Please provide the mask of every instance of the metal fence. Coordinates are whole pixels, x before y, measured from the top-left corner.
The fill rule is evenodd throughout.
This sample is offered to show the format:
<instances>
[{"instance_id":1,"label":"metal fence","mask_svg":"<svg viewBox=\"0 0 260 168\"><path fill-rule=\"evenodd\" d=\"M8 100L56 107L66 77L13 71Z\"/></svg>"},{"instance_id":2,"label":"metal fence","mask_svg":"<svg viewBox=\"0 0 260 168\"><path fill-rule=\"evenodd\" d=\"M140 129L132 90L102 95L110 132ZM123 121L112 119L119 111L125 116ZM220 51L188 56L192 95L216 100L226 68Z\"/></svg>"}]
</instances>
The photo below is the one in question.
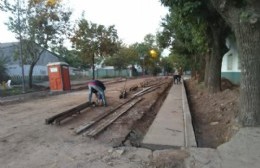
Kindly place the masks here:
<instances>
[{"instance_id":1,"label":"metal fence","mask_svg":"<svg viewBox=\"0 0 260 168\"><path fill-rule=\"evenodd\" d=\"M129 77L129 70L126 69L121 71L112 69L99 69L95 70L95 78L106 78L123 77ZM88 79L92 79L93 73L92 69L87 71L83 70L81 71L76 71L70 74L70 76L71 80ZM38 75L32 77L33 83L38 83L48 81L49 79L47 75ZM11 78L12 84L18 85L22 83L22 76L20 75L14 75L9 77L10 80ZM27 76L25 76L25 83L28 83L29 79L29 77Z\"/></svg>"}]
</instances>

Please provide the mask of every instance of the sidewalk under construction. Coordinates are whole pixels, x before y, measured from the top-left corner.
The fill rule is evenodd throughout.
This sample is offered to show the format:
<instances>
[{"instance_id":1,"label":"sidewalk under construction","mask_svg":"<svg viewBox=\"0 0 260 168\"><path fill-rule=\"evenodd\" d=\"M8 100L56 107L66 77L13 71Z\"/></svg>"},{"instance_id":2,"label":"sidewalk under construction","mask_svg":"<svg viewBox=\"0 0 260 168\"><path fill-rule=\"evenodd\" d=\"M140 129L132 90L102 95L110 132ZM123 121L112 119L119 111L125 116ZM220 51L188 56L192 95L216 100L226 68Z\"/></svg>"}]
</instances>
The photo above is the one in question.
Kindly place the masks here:
<instances>
[{"instance_id":1,"label":"sidewalk under construction","mask_svg":"<svg viewBox=\"0 0 260 168\"><path fill-rule=\"evenodd\" d=\"M186 92L183 84L173 84L166 98L155 119L144 138L142 144L142 146L155 150L157 149L161 149L174 148L178 149L184 147L197 146L196 144L195 137L191 121L190 113L189 108L187 101Z\"/></svg>"},{"instance_id":2,"label":"sidewalk under construction","mask_svg":"<svg viewBox=\"0 0 260 168\"><path fill-rule=\"evenodd\" d=\"M183 150L188 153L188 157L184 159L185 168L199 168L203 167L208 168L258 168L260 164L259 158L260 156L260 127L248 128L241 128L235 136L228 142L221 145L216 149L208 148L198 148L197 145L193 129L189 107L187 100L187 97L184 85L173 85L172 86L166 98L155 119L149 129L142 142L142 146L154 150L159 150L166 149L166 151L170 149L178 149Z\"/></svg>"}]
</instances>

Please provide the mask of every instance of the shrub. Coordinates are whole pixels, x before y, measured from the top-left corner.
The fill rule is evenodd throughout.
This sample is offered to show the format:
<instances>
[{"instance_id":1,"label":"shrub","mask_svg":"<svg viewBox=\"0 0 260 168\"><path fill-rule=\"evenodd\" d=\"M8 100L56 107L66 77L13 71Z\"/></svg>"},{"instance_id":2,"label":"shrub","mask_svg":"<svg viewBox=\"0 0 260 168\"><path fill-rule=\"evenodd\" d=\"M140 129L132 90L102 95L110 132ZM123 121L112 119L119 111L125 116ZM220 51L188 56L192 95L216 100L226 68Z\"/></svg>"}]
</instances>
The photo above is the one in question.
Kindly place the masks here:
<instances>
[{"instance_id":1,"label":"shrub","mask_svg":"<svg viewBox=\"0 0 260 168\"><path fill-rule=\"evenodd\" d=\"M2 83L2 82L7 80L8 78L7 70L6 66L6 62L7 62L5 58L0 58L0 83Z\"/></svg>"}]
</instances>

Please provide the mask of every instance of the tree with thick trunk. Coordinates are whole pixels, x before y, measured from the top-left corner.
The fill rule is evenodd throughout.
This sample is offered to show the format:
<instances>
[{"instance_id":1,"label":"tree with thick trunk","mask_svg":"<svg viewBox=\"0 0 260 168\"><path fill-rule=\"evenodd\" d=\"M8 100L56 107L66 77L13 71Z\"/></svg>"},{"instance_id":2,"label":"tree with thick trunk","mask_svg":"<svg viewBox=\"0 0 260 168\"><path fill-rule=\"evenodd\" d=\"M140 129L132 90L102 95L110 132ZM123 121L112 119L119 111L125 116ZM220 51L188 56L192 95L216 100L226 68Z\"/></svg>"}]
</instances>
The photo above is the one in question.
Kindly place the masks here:
<instances>
[{"instance_id":1,"label":"tree with thick trunk","mask_svg":"<svg viewBox=\"0 0 260 168\"><path fill-rule=\"evenodd\" d=\"M225 39L229 30L229 29L223 18L220 15L213 7L209 1L199 0L185 0L181 1L177 0L160 0L164 5L169 6L174 15L172 16L178 16L177 19L181 24L177 25L173 30L179 29L178 33L182 36L173 36L174 41L177 41L177 38L181 38L184 45L183 47L189 51L193 49L197 51L202 44L200 43L193 48L191 46L186 46L187 42L191 36L185 36L185 29L188 33L190 29L195 28L198 32L202 33L200 38L206 38L205 42L205 46L210 48L211 55L208 64L209 65L206 70L207 77L205 83L210 93L215 93L221 91L221 71L222 59L224 54L227 50L225 44ZM204 24L204 28L200 30L197 24L199 20L200 25ZM184 28L180 27L188 20L188 23L184 24ZM193 45L194 39L195 35L191 41ZM171 26L173 24L168 24L167 27ZM198 63L196 59L193 63ZM172 45L176 46L176 42ZM193 24L194 19L196 21ZM199 43L200 39L197 39ZM207 51L204 50L205 54ZM198 69L196 67L196 72ZM194 73L197 74L197 72Z\"/></svg>"},{"instance_id":2,"label":"tree with thick trunk","mask_svg":"<svg viewBox=\"0 0 260 168\"><path fill-rule=\"evenodd\" d=\"M221 89L221 68L223 55L227 52L227 48L225 45L225 39L228 31L228 27L223 23L224 20L220 18L219 19L220 15L217 20L218 21L213 22L209 22L209 26L211 31L212 39L212 50L209 64L208 79L207 83L208 89L210 93L215 93L220 91Z\"/></svg>"},{"instance_id":3,"label":"tree with thick trunk","mask_svg":"<svg viewBox=\"0 0 260 168\"><path fill-rule=\"evenodd\" d=\"M70 25L69 20L71 15L71 11L65 8L64 4L60 1L32 0L26 1L21 1L21 3L5 3L4 9L11 14L9 18L9 22L7 23L9 30L16 34L17 37L22 44L22 52L24 53L23 62L30 65L29 76L29 87L32 88L32 76L34 67L39 59L44 49L49 49L55 46L60 46L63 42Z\"/></svg>"},{"instance_id":4,"label":"tree with thick trunk","mask_svg":"<svg viewBox=\"0 0 260 168\"><path fill-rule=\"evenodd\" d=\"M224 19L232 28L235 34L236 39L238 48L238 52L240 57L241 67L240 99L240 105L241 105L239 117L241 124L245 126L251 126L260 125L260 80L259 76L260 70L260 0L246 0L242 1L232 0L228 1L224 0L211 0L211 2Z\"/></svg>"},{"instance_id":5,"label":"tree with thick trunk","mask_svg":"<svg viewBox=\"0 0 260 168\"><path fill-rule=\"evenodd\" d=\"M210 59L210 54L208 51L205 56L205 70L204 77L204 83L207 88L208 86L208 82L205 82L206 81L208 81L208 73L210 66L209 67Z\"/></svg>"}]
</instances>

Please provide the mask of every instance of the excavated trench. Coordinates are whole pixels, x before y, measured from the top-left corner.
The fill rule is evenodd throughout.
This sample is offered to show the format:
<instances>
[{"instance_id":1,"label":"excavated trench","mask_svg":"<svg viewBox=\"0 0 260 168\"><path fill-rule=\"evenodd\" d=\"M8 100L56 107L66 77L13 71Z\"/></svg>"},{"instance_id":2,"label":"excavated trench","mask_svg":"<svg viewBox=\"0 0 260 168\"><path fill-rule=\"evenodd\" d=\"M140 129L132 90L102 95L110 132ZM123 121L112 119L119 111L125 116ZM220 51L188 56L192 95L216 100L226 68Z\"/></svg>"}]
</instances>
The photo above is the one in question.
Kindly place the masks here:
<instances>
[{"instance_id":1,"label":"excavated trench","mask_svg":"<svg viewBox=\"0 0 260 168\"><path fill-rule=\"evenodd\" d=\"M150 107L146 109L145 110L142 117L138 120L136 120L130 132L129 133L122 142L121 146L125 146L142 147L141 144L142 141L149 128L153 122L164 101L167 96L172 85L172 83L171 82L157 98L158 99L154 100Z\"/></svg>"}]
</instances>

